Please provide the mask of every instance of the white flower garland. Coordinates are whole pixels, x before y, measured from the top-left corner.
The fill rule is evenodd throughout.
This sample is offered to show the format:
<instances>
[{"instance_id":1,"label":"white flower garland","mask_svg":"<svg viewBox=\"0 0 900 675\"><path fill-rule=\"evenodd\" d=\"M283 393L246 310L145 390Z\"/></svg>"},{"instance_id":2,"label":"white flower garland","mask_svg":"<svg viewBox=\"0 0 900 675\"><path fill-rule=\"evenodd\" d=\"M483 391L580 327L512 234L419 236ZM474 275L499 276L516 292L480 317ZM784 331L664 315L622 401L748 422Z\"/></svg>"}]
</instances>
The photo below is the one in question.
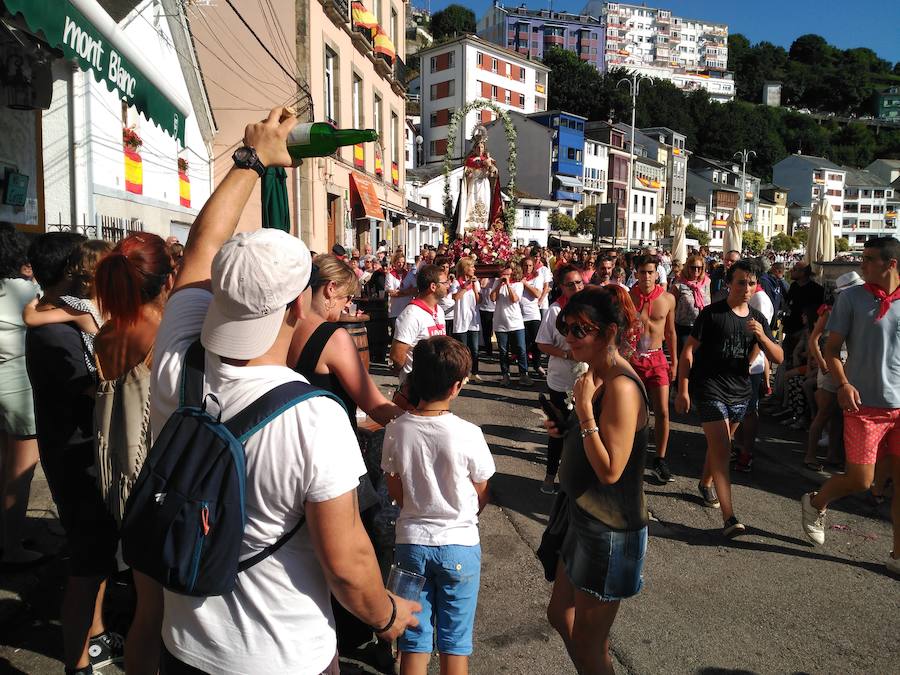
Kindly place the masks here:
<instances>
[{"instance_id":1,"label":"white flower garland","mask_svg":"<svg viewBox=\"0 0 900 675\"><path fill-rule=\"evenodd\" d=\"M506 189L510 198L510 202L504 210L504 222L506 231L511 233L515 223L515 211L518 201L515 191L515 182L517 171L517 132L510 116L494 103L485 99L476 99L457 109L451 117L448 127L447 150L444 159L443 169L444 177L444 209L447 217L452 219L453 207L451 198L450 179L452 153L456 143L459 124L469 112L476 110L491 109L503 123L504 129L508 144L508 169L509 177ZM456 236L462 236L459 231Z\"/></svg>"}]
</instances>

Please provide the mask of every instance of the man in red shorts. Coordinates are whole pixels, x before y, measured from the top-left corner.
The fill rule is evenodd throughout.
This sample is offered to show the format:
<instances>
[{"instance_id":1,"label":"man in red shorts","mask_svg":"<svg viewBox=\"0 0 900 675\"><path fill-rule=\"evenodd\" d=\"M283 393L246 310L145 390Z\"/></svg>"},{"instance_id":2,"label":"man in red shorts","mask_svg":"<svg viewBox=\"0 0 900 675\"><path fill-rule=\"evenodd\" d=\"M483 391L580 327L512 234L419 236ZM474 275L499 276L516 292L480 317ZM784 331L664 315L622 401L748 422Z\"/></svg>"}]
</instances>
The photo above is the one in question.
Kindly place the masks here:
<instances>
[{"instance_id":1,"label":"man in red shorts","mask_svg":"<svg viewBox=\"0 0 900 675\"><path fill-rule=\"evenodd\" d=\"M891 237L879 237L865 242L861 271L866 284L845 290L839 295L827 325L829 334L824 351L829 370L838 385L837 396L844 415L844 442L846 454L846 473L835 475L824 484L818 493L807 493L801 498L803 531L814 544L823 545L825 536L825 510L831 501L870 488L874 477L876 462L891 461L895 488L892 507L893 531L893 549L886 562L889 571L900 575L900 490L895 486L900 486L900 274L897 269L900 258L900 241ZM846 341L848 360L842 364L839 351Z\"/></svg>"},{"instance_id":2,"label":"man in red shorts","mask_svg":"<svg viewBox=\"0 0 900 675\"><path fill-rule=\"evenodd\" d=\"M665 458L669 434L669 387L677 372L677 339L674 320L675 297L658 284L658 260L656 256L646 255L639 259L637 265L637 284L631 289L631 296L642 325L642 336L634 353L630 358L631 364L645 385L653 408L656 451L657 456L650 469L661 482L671 482L673 478ZM671 363L668 362L662 348L664 340L671 356Z\"/></svg>"}]
</instances>

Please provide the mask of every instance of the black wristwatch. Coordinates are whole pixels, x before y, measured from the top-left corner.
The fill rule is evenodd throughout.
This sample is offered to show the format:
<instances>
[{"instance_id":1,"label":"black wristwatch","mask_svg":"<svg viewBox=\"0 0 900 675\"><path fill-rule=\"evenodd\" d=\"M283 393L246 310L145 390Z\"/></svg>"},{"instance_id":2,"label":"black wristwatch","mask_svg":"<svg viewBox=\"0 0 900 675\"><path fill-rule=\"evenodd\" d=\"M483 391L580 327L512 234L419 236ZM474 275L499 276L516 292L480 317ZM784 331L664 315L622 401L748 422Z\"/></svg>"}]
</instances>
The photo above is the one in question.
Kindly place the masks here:
<instances>
[{"instance_id":1,"label":"black wristwatch","mask_svg":"<svg viewBox=\"0 0 900 675\"><path fill-rule=\"evenodd\" d=\"M242 146L235 151L232 158L237 167L243 169L251 169L257 172L261 178L265 174L266 168L261 162L258 157L256 150L252 147Z\"/></svg>"}]
</instances>

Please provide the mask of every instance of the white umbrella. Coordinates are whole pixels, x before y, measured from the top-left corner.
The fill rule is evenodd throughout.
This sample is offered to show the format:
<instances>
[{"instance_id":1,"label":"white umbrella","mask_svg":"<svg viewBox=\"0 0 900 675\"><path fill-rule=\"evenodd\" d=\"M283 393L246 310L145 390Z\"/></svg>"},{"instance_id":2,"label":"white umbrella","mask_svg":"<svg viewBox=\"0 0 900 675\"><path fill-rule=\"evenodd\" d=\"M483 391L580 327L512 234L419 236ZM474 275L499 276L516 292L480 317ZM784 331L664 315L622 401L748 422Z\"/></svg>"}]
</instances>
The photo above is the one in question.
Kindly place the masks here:
<instances>
[{"instance_id":1,"label":"white umbrella","mask_svg":"<svg viewBox=\"0 0 900 675\"><path fill-rule=\"evenodd\" d=\"M814 207L811 214L807 243L806 259L807 263L831 262L834 258L835 254L833 228L833 209L826 199L822 198Z\"/></svg>"},{"instance_id":2,"label":"white umbrella","mask_svg":"<svg viewBox=\"0 0 900 675\"><path fill-rule=\"evenodd\" d=\"M744 219L740 208L734 208L728 217L725 229L723 243L723 254L733 250L742 252L742 226Z\"/></svg>"},{"instance_id":3,"label":"white umbrella","mask_svg":"<svg viewBox=\"0 0 900 675\"><path fill-rule=\"evenodd\" d=\"M682 215L678 215L674 224L674 229L672 245L672 261L684 263L687 257L686 230L686 224Z\"/></svg>"}]
</instances>

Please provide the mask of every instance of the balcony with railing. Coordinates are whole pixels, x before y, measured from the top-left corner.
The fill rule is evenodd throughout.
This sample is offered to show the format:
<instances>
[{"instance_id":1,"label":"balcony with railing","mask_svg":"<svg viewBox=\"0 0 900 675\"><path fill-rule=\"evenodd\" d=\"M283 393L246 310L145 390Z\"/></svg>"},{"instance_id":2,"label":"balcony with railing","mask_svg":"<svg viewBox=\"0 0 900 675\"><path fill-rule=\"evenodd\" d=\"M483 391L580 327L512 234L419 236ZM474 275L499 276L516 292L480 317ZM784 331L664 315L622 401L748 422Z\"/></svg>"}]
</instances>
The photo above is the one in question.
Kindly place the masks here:
<instances>
[{"instance_id":1,"label":"balcony with railing","mask_svg":"<svg viewBox=\"0 0 900 675\"><path fill-rule=\"evenodd\" d=\"M350 0L320 0L326 15L339 27L349 23L351 19L350 6Z\"/></svg>"}]
</instances>

